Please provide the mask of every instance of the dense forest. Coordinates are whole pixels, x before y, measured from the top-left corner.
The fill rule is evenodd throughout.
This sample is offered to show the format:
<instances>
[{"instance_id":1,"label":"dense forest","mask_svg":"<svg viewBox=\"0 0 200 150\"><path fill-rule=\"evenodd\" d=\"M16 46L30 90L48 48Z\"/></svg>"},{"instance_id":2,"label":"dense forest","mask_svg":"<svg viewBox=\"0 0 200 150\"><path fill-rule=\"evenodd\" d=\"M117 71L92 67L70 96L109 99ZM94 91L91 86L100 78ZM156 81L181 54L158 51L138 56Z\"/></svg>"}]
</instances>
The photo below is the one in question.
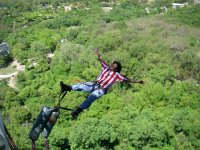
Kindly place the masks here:
<instances>
[{"instance_id":1,"label":"dense forest","mask_svg":"<svg viewBox=\"0 0 200 150\"><path fill-rule=\"evenodd\" d=\"M76 150L88 149L145 150L200 150L200 30L200 4L194 4L193 0L158 0L152 1L142 0L44 0L0 0L0 43L7 42L12 52L7 56L0 56L0 67L7 67L12 60L17 60L25 66L25 70L19 73L16 78L16 89L8 86L9 79L0 80L0 107L3 120L19 149L24 150L31 149L31 141L28 137L29 132L41 109L45 106L53 107L57 104L60 87L59 83L61 80L68 84L95 80L101 70L101 66L97 59L94 49L98 48L103 58L109 63L115 60L121 61L123 68L121 73L132 79L145 81L145 85L124 83L117 83L104 96L97 100L75 120L71 119L70 112L62 110L60 116L49 137L50 149L55 150L71 149ZM87 93L76 92L72 91L68 93L61 103L62 107L76 108L87 97ZM172 2L184 3L188 1L188 5L182 8L172 8ZM37 148L43 150L45 146L41 136L36 142ZM46 57L50 53L55 54L50 58ZM66 6L71 8L66 10Z\"/></svg>"}]
</instances>

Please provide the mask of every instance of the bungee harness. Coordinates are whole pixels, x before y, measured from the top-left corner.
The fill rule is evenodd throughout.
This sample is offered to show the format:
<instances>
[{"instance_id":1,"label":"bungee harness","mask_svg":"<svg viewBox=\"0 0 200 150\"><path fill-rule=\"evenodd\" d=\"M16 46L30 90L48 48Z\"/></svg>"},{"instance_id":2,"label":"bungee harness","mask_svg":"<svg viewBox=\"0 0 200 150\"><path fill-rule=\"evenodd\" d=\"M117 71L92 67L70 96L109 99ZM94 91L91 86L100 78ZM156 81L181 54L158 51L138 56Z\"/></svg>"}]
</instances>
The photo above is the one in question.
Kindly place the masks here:
<instances>
[{"instance_id":1,"label":"bungee harness","mask_svg":"<svg viewBox=\"0 0 200 150\"><path fill-rule=\"evenodd\" d=\"M73 109L62 107L60 107L60 104L63 99L67 93L67 91L63 92L60 92L58 103L54 108L47 107L43 107L38 116L29 134L29 137L32 141L32 150L36 150L36 148L35 141L38 140L40 133L41 133L44 138L44 142L46 147L46 150L49 150L48 137L50 135L51 131L53 128L58 118L60 113L60 109L66 110L69 111L73 111Z\"/></svg>"}]
</instances>

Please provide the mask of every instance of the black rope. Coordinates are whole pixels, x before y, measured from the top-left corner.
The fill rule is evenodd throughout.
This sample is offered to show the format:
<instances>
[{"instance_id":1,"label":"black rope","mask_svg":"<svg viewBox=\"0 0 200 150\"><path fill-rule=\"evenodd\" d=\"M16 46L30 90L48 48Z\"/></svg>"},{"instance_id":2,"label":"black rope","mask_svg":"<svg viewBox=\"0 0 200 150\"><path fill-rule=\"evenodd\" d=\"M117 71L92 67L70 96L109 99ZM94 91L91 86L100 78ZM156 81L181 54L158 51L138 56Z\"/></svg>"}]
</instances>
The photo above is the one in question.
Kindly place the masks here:
<instances>
[{"instance_id":1,"label":"black rope","mask_svg":"<svg viewBox=\"0 0 200 150\"><path fill-rule=\"evenodd\" d=\"M73 109L64 107L59 107L57 108L69 111L73 111Z\"/></svg>"},{"instance_id":2,"label":"black rope","mask_svg":"<svg viewBox=\"0 0 200 150\"><path fill-rule=\"evenodd\" d=\"M32 150L36 150L36 147L35 142L36 141L32 140Z\"/></svg>"},{"instance_id":3,"label":"black rope","mask_svg":"<svg viewBox=\"0 0 200 150\"><path fill-rule=\"evenodd\" d=\"M60 103L66 95L67 93L67 91L65 91L62 96L62 91L59 96L59 100L57 105L59 108L60 104Z\"/></svg>"},{"instance_id":4,"label":"black rope","mask_svg":"<svg viewBox=\"0 0 200 150\"><path fill-rule=\"evenodd\" d=\"M5 131L7 136L8 142L9 145L11 150L18 150L18 149L13 140L5 125L6 124L3 124L4 126Z\"/></svg>"},{"instance_id":5,"label":"black rope","mask_svg":"<svg viewBox=\"0 0 200 150\"><path fill-rule=\"evenodd\" d=\"M67 92L68 91L63 92L65 93L61 92L60 91L59 98L57 106L54 107L57 108L69 111L73 111L73 109L64 107L60 107L60 104L64 97L66 96Z\"/></svg>"},{"instance_id":6,"label":"black rope","mask_svg":"<svg viewBox=\"0 0 200 150\"><path fill-rule=\"evenodd\" d=\"M49 150L49 145L48 140L49 139L45 138L45 142L46 150Z\"/></svg>"}]
</instances>

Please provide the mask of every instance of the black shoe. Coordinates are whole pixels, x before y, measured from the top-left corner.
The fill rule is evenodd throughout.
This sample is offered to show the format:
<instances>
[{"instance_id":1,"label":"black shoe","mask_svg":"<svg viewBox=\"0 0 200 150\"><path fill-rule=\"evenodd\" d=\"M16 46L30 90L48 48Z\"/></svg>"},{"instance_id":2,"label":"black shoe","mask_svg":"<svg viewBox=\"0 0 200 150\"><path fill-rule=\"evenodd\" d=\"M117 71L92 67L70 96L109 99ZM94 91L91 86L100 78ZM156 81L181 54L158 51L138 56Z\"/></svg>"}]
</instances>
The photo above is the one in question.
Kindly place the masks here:
<instances>
[{"instance_id":1,"label":"black shoe","mask_svg":"<svg viewBox=\"0 0 200 150\"><path fill-rule=\"evenodd\" d=\"M61 92L62 94L65 90L63 81L60 81Z\"/></svg>"},{"instance_id":2,"label":"black shoe","mask_svg":"<svg viewBox=\"0 0 200 150\"><path fill-rule=\"evenodd\" d=\"M61 93L65 92L66 91L71 91L72 90L71 86L64 84L63 81L60 81Z\"/></svg>"},{"instance_id":3,"label":"black shoe","mask_svg":"<svg viewBox=\"0 0 200 150\"><path fill-rule=\"evenodd\" d=\"M71 112L72 119L76 119L78 117L79 113L80 113L84 110L80 108L80 107Z\"/></svg>"}]
</instances>

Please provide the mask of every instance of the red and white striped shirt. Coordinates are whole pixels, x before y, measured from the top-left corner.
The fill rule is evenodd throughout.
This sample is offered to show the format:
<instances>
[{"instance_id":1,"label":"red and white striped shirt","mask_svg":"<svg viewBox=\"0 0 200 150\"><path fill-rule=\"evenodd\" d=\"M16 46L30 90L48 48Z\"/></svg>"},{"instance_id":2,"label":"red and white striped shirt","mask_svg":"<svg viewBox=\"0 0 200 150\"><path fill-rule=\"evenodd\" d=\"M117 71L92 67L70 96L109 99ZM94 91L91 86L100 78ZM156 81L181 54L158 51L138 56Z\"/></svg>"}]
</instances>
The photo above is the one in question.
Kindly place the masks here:
<instances>
[{"instance_id":1,"label":"red and white striped shirt","mask_svg":"<svg viewBox=\"0 0 200 150\"><path fill-rule=\"evenodd\" d=\"M120 74L120 73L110 70L109 66L103 61L100 61L103 68L102 72L101 72L97 78L97 80L96 80L103 89L107 89L113 85L115 83L119 81L127 81L128 79Z\"/></svg>"}]
</instances>

